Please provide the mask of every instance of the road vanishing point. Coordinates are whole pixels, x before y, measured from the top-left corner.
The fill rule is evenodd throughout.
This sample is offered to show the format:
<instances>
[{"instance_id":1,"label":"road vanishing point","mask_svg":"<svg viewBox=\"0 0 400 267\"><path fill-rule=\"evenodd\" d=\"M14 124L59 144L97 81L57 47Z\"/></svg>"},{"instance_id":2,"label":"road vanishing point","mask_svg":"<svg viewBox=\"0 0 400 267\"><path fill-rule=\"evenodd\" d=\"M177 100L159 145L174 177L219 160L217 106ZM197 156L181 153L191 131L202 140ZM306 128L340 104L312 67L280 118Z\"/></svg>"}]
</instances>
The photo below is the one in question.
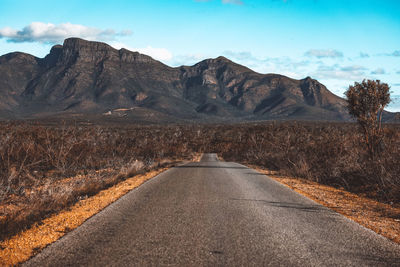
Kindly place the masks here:
<instances>
[{"instance_id":1,"label":"road vanishing point","mask_svg":"<svg viewBox=\"0 0 400 267\"><path fill-rule=\"evenodd\" d=\"M23 265L27 266L400 266L400 246L333 211L299 194L252 169L236 163L218 161L216 154L205 154L200 162L195 162L172 168L150 180L127 194L47 248Z\"/></svg>"}]
</instances>

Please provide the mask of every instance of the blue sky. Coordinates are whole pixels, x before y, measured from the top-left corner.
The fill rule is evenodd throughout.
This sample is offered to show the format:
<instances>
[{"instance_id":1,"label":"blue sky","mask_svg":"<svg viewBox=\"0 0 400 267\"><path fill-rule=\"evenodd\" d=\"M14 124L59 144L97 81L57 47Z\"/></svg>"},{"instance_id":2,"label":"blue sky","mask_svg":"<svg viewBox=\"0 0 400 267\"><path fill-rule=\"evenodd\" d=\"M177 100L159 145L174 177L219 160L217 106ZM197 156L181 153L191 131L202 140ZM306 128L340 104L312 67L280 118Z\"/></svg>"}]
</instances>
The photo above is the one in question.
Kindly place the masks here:
<instances>
[{"instance_id":1,"label":"blue sky","mask_svg":"<svg viewBox=\"0 0 400 267\"><path fill-rule=\"evenodd\" d=\"M0 55L19 50L43 58L54 43L62 43L63 39L71 36L106 42L117 48L123 47L150 55L170 66L191 65L203 59L223 55L260 73L277 73L298 79L310 76L320 81L336 94L342 96L347 86L365 78L382 80L390 85L393 97L400 94L400 1L396 0L266 0L150 0L142 1L128 0L98 1L72 0L68 1L30 0L0 0ZM400 96L388 109L400 112Z\"/></svg>"}]
</instances>

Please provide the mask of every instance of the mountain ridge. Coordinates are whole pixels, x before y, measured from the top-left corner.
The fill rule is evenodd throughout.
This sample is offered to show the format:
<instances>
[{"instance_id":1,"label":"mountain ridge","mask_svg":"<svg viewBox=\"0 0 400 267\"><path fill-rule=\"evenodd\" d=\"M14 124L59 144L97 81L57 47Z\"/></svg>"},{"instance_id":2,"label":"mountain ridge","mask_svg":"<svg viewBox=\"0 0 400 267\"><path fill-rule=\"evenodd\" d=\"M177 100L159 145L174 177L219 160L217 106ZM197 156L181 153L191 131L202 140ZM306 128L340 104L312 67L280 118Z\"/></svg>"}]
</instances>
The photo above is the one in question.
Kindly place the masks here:
<instances>
[{"instance_id":1,"label":"mountain ridge","mask_svg":"<svg viewBox=\"0 0 400 267\"><path fill-rule=\"evenodd\" d=\"M45 116L76 114L100 114L119 109L135 110L124 115L136 117L134 113L149 117L166 116L172 120L176 119L205 120L212 119L231 120L299 119L322 120L350 120L345 107L345 100L333 94L323 85L310 77L298 80L277 74L261 74L221 56L213 59L206 59L190 66L171 67L146 55L124 49L117 50L105 43L88 41L77 38L67 38L62 45L56 45L51 48L50 53L43 58L38 58L28 54L19 52L10 53L0 57L0 117L9 118L11 113L16 118L37 118Z\"/></svg>"}]
</instances>

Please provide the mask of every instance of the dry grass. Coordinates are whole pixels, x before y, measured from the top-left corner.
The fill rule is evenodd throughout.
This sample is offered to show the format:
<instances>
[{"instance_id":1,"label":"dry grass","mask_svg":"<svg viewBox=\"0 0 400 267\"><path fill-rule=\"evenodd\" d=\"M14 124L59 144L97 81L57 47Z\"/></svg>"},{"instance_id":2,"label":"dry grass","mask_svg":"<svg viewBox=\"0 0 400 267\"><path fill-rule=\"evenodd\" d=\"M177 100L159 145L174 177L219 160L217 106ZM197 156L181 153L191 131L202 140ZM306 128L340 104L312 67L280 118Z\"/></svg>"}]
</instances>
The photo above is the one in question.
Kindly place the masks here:
<instances>
[{"instance_id":1,"label":"dry grass","mask_svg":"<svg viewBox=\"0 0 400 267\"><path fill-rule=\"evenodd\" d=\"M332 187L303 179L277 175L277 173L262 169L252 166L260 172L265 174L277 181L287 186L297 192L333 210L389 239L400 244L400 205L391 205L382 203L363 196L352 193L342 189Z\"/></svg>"},{"instance_id":2,"label":"dry grass","mask_svg":"<svg viewBox=\"0 0 400 267\"><path fill-rule=\"evenodd\" d=\"M169 164L177 160L190 159L194 156L192 152L179 145L179 139L169 137L177 133L173 127L165 130L143 126L118 127L100 126L62 125L57 127L23 123L2 123L0 129L0 240L11 236L54 213L74 204L82 198L86 198L125 179L130 176Z\"/></svg>"},{"instance_id":3,"label":"dry grass","mask_svg":"<svg viewBox=\"0 0 400 267\"><path fill-rule=\"evenodd\" d=\"M166 170L168 168L162 168L147 173L130 178L107 189L90 198L80 200L74 205L70 209L64 210L34 225L29 229L7 240L0 242L0 266L16 265L25 261L37 253L49 244L55 241L70 231L81 225L82 223L131 190L137 187L149 179Z\"/></svg>"},{"instance_id":4,"label":"dry grass","mask_svg":"<svg viewBox=\"0 0 400 267\"><path fill-rule=\"evenodd\" d=\"M134 174L157 167L166 159L173 161L177 159L191 159L195 152L215 152L226 160L261 166L289 176L298 177L338 188L342 187L351 192L364 195L384 203L400 203L400 125L388 125L385 131L383 154L378 160L370 161L356 124L346 123L275 122L227 125L116 125L98 125L66 124L55 126L15 122L13 123L0 123L0 240L13 235L56 212L117 183Z\"/></svg>"},{"instance_id":5,"label":"dry grass","mask_svg":"<svg viewBox=\"0 0 400 267\"><path fill-rule=\"evenodd\" d=\"M385 131L383 152L380 158L373 161L370 160L361 134L359 134L357 125L349 123L310 123L287 122L283 123L270 123L254 125L244 125L234 126L224 132L222 128L214 141L216 147L215 151L220 153L225 160L257 165L289 176L302 178L312 181L336 187L343 187L347 190L359 194L365 194L374 199L387 203L400 201L400 125L388 125Z\"/></svg>"}]
</instances>

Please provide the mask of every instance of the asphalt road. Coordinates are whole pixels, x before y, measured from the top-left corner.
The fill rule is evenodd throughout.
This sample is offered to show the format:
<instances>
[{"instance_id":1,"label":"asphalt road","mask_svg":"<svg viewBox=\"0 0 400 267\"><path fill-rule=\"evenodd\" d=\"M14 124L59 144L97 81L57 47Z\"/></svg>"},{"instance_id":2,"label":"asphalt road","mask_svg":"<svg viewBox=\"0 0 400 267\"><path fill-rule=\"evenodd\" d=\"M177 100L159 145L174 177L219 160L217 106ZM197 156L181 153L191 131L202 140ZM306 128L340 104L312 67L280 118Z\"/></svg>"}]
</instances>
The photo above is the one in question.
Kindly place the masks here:
<instances>
[{"instance_id":1,"label":"asphalt road","mask_svg":"<svg viewBox=\"0 0 400 267\"><path fill-rule=\"evenodd\" d=\"M400 266L400 246L366 229L338 214L294 192L286 187L251 169L236 163L218 161L215 154L205 154L201 161L173 168L159 175L129 193L89 220L84 224L47 248L24 265L29 266L162 266L169 265L176 266Z\"/></svg>"}]
</instances>

